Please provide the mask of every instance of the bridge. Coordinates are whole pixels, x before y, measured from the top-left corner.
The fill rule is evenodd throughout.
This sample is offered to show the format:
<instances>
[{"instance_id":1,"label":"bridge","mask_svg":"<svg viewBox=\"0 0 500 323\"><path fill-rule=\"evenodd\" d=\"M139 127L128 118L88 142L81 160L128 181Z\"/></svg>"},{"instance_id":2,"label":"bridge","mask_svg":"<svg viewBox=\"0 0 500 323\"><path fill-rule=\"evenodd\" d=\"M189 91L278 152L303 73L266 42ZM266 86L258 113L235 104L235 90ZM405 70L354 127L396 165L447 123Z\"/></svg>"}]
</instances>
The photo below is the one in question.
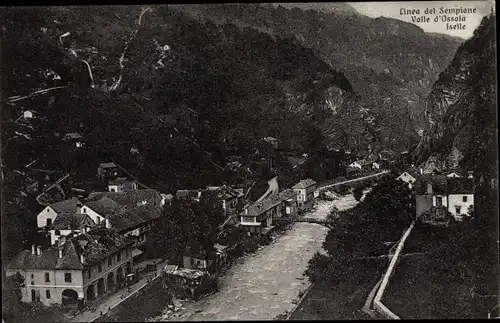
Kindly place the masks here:
<instances>
[{"instance_id":1,"label":"bridge","mask_svg":"<svg viewBox=\"0 0 500 323\"><path fill-rule=\"evenodd\" d=\"M294 218L286 217L282 217L284 218L275 219L276 222L287 223L300 223L298 222L307 223L314 223L323 225L327 226L335 224L335 220L320 219L316 218L306 217L292 217Z\"/></svg>"},{"instance_id":2,"label":"bridge","mask_svg":"<svg viewBox=\"0 0 500 323\"><path fill-rule=\"evenodd\" d=\"M369 179L374 180L387 174L391 171L387 170L384 170L384 171L377 173L345 181L333 183L329 182L325 182L320 184L318 188L319 191L329 188L345 184L349 184L362 181L367 180Z\"/></svg>"}]
</instances>

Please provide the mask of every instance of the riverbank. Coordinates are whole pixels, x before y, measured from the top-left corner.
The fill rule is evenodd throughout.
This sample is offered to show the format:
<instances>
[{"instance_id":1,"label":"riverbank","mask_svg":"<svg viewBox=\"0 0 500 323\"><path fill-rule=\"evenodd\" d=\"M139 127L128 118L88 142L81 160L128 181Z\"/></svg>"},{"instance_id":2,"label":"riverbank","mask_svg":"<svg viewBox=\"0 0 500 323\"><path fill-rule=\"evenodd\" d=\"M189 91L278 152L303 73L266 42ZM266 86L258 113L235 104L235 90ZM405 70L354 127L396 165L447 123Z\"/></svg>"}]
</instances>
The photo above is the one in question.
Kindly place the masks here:
<instances>
[{"instance_id":1,"label":"riverbank","mask_svg":"<svg viewBox=\"0 0 500 323\"><path fill-rule=\"evenodd\" d=\"M295 223L283 235L276 237L275 241L252 254L246 255L230 268L220 281L219 292L209 295L197 302L185 304L186 310L176 313L176 317L160 317L156 320L171 320L175 321L196 320L272 320L277 316L293 309L300 293L305 291L309 284L308 278L303 275L309 261L316 252L322 249L322 243L328 229L322 225L307 223ZM334 207L335 201L319 201L314 210L310 211L309 217L325 218Z\"/></svg>"}]
</instances>

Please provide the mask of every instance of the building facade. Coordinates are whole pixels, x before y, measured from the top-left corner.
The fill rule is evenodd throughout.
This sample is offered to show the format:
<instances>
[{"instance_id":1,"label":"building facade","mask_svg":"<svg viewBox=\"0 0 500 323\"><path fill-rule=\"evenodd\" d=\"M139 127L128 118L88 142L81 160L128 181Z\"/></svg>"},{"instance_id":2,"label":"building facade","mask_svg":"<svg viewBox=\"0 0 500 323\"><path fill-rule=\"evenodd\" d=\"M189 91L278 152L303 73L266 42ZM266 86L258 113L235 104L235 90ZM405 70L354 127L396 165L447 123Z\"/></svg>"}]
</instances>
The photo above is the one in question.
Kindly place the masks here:
<instances>
[{"instance_id":1,"label":"building facade","mask_svg":"<svg viewBox=\"0 0 500 323\"><path fill-rule=\"evenodd\" d=\"M27 250L20 252L6 267L6 276L16 275L21 277L22 283L20 287L23 302L38 302L47 305L73 305L84 304L97 298L109 292L113 292L124 280L125 274L134 272L132 260L132 242L117 235L109 229L97 228L75 236L71 235L62 239L60 243L42 251L40 247L33 246L31 251Z\"/></svg>"}]
</instances>

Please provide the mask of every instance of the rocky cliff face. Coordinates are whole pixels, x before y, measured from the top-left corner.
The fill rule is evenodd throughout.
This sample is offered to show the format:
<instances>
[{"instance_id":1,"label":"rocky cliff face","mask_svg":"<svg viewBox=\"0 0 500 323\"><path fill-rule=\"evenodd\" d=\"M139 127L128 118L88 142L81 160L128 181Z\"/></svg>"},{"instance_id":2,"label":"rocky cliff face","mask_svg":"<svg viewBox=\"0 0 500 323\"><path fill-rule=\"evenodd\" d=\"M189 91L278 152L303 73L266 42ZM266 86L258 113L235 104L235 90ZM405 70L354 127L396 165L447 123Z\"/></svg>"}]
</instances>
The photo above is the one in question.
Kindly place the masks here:
<instances>
[{"instance_id":1,"label":"rocky cliff face","mask_svg":"<svg viewBox=\"0 0 500 323\"><path fill-rule=\"evenodd\" d=\"M302 45L312 49L324 61L334 68L342 71L352 84L353 90L357 93L364 108L369 109L380 125L378 145L404 151L420 139L419 135L425 125L423 114L426 99L437 76L449 63L460 42L457 38L433 34L427 34L417 26L397 20L382 17L374 19L356 13L354 9L346 4L328 10L326 3L317 8L311 4L301 6L297 4L267 5L234 4L236 5L188 6L176 5L172 8L185 12L199 20L209 20L219 23L231 22L242 28L252 28L269 34L296 39Z\"/></svg>"},{"instance_id":2,"label":"rocky cliff face","mask_svg":"<svg viewBox=\"0 0 500 323\"><path fill-rule=\"evenodd\" d=\"M489 16L484 18L481 24L474 33L473 37L459 47L450 65L439 76L428 98L425 114L426 127L422 139L414 153L417 162L421 162L424 169L451 167L461 167L473 169L489 177L496 172L495 162L496 158L496 80L495 76L496 66L495 44L496 38L494 16Z\"/></svg>"}]
</instances>

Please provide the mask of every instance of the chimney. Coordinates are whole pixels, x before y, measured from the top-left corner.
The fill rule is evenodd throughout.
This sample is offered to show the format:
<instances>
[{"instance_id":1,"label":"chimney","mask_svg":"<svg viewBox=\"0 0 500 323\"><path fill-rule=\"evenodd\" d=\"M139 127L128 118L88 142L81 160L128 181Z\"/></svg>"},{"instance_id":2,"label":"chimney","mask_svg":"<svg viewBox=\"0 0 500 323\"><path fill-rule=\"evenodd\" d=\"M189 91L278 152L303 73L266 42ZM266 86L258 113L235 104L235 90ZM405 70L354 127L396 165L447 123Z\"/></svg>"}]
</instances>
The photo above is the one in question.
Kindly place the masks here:
<instances>
[{"instance_id":1,"label":"chimney","mask_svg":"<svg viewBox=\"0 0 500 323\"><path fill-rule=\"evenodd\" d=\"M35 255L36 254L35 247L36 249L36 245L34 243L32 246L32 255Z\"/></svg>"},{"instance_id":2,"label":"chimney","mask_svg":"<svg viewBox=\"0 0 500 323\"><path fill-rule=\"evenodd\" d=\"M58 258L60 258L60 260L63 256L63 251L61 247L58 251Z\"/></svg>"},{"instance_id":3,"label":"chimney","mask_svg":"<svg viewBox=\"0 0 500 323\"><path fill-rule=\"evenodd\" d=\"M248 214L248 208L245 208L245 214Z\"/></svg>"},{"instance_id":4,"label":"chimney","mask_svg":"<svg viewBox=\"0 0 500 323\"><path fill-rule=\"evenodd\" d=\"M201 198L201 196L202 192L200 191L198 191L198 193L197 197L200 198Z\"/></svg>"},{"instance_id":5,"label":"chimney","mask_svg":"<svg viewBox=\"0 0 500 323\"><path fill-rule=\"evenodd\" d=\"M37 251L36 255L39 256L42 254L41 246L37 246L36 249L37 247Z\"/></svg>"},{"instance_id":6,"label":"chimney","mask_svg":"<svg viewBox=\"0 0 500 323\"><path fill-rule=\"evenodd\" d=\"M83 254L84 253L80 254L80 261L83 265L84 259L84 258Z\"/></svg>"},{"instance_id":7,"label":"chimney","mask_svg":"<svg viewBox=\"0 0 500 323\"><path fill-rule=\"evenodd\" d=\"M423 168L420 168L420 174L423 174Z\"/></svg>"},{"instance_id":8,"label":"chimney","mask_svg":"<svg viewBox=\"0 0 500 323\"><path fill-rule=\"evenodd\" d=\"M82 204L81 203L77 203L77 209L76 213L78 214L82 214L81 213Z\"/></svg>"}]
</instances>

